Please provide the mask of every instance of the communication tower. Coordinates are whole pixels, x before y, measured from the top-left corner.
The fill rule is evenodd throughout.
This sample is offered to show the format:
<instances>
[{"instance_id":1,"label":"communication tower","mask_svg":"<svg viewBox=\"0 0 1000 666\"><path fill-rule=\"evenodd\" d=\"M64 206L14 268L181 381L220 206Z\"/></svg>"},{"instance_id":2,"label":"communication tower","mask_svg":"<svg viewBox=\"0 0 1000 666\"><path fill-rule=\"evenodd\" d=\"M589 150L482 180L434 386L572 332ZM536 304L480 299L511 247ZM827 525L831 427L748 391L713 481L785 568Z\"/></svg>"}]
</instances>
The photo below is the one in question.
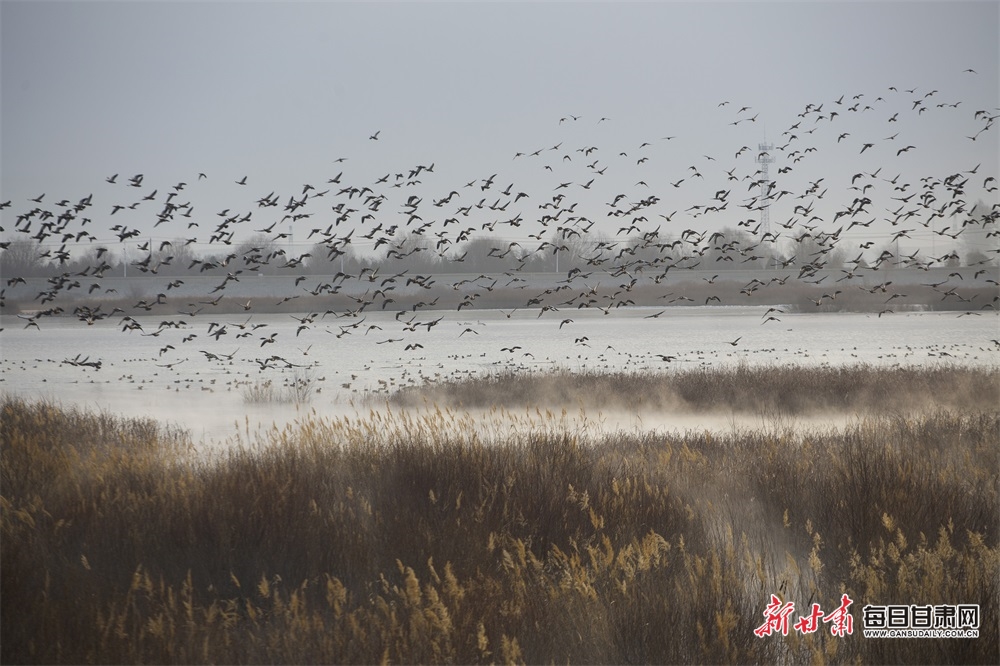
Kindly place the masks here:
<instances>
[{"instance_id":1,"label":"communication tower","mask_svg":"<svg viewBox=\"0 0 1000 666\"><path fill-rule=\"evenodd\" d=\"M760 213L760 237L766 237L770 232L770 222L769 218L770 198L772 187L769 174L769 165L775 161L771 153L774 149L774 145L765 141L758 144L758 154L756 160L760 167L760 176L759 180L760 188L760 198L763 204L759 207Z\"/></svg>"}]
</instances>

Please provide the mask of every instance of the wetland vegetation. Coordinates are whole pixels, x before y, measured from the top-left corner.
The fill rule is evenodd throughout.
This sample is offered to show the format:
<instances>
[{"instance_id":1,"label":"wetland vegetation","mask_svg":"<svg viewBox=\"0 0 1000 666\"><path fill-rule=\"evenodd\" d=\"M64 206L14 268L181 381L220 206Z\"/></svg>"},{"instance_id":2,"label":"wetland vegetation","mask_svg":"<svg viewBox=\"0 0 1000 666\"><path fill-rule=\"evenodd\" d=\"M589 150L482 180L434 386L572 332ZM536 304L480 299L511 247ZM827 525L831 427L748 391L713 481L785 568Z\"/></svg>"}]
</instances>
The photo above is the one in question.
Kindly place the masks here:
<instances>
[{"instance_id":1,"label":"wetland vegetation","mask_svg":"<svg viewBox=\"0 0 1000 666\"><path fill-rule=\"evenodd\" d=\"M505 375L408 390L363 418L325 418L315 413L265 436L240 438L214 456L195 455L188 434L166 425L6 397L0 405L2 468L0 607L3 663L439 663L522 662L627 663L928 662L995 663L998 652L1000 385L999 371L946 366L917 368L805 368L777 366L655 374ZM712 431L610 430L572 414L613 398L624 406L639 400L663 410L744 411L801 415L828 409L857 413L849 425L833 428L786 427L780 419L751 428ZM861 607L879 603L980 604L982 615L977 639L867 639L860 632ZM844 593L854 599L855 634L837 638L824 628L813 634L754 636L771 594L796 603L802 614L813 601L834 609Z\"/></svg>"}]
</instances>

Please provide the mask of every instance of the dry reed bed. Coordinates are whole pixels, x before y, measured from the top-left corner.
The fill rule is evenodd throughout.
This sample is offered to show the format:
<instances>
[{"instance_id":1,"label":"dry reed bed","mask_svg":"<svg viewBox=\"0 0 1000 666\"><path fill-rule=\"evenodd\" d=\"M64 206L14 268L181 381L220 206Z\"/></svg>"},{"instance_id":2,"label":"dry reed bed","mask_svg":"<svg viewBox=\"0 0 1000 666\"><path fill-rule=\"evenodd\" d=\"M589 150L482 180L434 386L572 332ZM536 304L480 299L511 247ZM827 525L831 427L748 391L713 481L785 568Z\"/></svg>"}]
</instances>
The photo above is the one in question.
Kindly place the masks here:
<instances>
[{"instance_id":1,"label":"dry reed bed","mask_svg":"<svg viewBox=\"0 0 1000 666\"><path fill-rule=\"evenodd\" d=\"M499 406L510 408L571 406L589 409L647 409L681 411L728 411L773 415L794 415L812 412L871 413L919 412L926 409L993 410L1000 406L1000 369L954 365L878 367L867 363L845 366L752 365L741 364L721 367L670 370L659 373L646 371L578 372L567 370L535 373L507 370L481 376L402 389L392 396L392 403L402 406L445 405L469 408Z\"/></svg>"},{"instance_id":2,"label":"dry reed bed","mask_svg":"<svg viewBox=\"0 0 1000 666\"><path fill-rule=\"evenodd\" d=\"M417 413L373 412L365 419L309 419L208 461L190 455L184 436L142 420L126 420L8 399L1 404L2 471L0 604L2 662L119 663L517 662L652 663L817 661L994 663L999 650L1000 544L997 524L1000 412L946 411L864 420L842 430L806 432L768 430L709 433L604 432L554 413L491 411L479 417L440 408ZM983 611L979 639L877 640L860 637L860 607L867 603L979 603ZM754 638L770 593L778 593L805 609L810 598L831 610L845 591L854 599L855 635L838 640L825 633Z\"/></svg>"}]
</instances>

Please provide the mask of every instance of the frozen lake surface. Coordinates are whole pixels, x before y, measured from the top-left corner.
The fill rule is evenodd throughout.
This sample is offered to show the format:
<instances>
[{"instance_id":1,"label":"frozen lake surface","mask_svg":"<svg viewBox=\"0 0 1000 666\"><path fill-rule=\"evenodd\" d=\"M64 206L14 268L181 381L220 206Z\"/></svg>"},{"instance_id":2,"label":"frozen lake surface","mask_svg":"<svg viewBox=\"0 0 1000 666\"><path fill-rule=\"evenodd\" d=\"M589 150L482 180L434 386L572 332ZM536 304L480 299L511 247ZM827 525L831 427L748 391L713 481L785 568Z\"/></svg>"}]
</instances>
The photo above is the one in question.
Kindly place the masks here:
<instances>
[{"instance_id":1,"label":"frozen lake surface","mask_svg":"<svg viewBox=\"0 0 1000 666\"><path fill-rule=\"evenodd\" d=\"M425 311L398 318L392 313L372 313L356 318L317 315L303 327L302 314L219 315L214 321L227 327L224 335L209 336L210 316L174 317L185 324L156 332L163 317L136 318L143 330L123 331L119 318L101 320L89 326L71 317L40 319L40 329L24 328L24 320L8 316L0 318L0 391L8 394L172 422L189 430L195 440L222 440L238 431L291 422L305 409L324 415L365 413L396 388L510 369L592 371L633 370L668 371L672 369L737 364L845 365L859 363L890 366L946 363L992 367L1000 365L1000 317L994 313L961 316L957 313L899 312L883 315L853 313L797 314L767 312L767 307L677 307L673 308L623 308L608 315L586 310L557 312L481 310L471 312ZM246 386L270 380L275 388L298 380L307 379L314 391L307 405L247 403ZM682 428L706 425L694 418L678 415L667 422ZM75 360L100 361L100 369L66 362ZM662 424L665 415L642 415L644 426L656 419Z\"/></svg>"}]
</instances>

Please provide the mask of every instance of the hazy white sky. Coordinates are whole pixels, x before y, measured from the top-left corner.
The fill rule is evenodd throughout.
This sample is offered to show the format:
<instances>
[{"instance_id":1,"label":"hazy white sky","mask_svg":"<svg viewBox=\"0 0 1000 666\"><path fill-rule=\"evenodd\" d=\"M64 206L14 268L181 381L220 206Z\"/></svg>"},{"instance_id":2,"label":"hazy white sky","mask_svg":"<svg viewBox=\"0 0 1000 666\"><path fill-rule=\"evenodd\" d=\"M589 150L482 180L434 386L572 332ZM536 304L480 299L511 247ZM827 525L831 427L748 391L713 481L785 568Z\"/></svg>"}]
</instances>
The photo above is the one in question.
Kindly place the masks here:
<instances>
[{"instance_id":1,"label":"hazy white sky","mask_svg":"<svg viewBox=\"0 0 1000 666\"><path fill-rule=\"evenodd\" d=\"M269 2L3 2L0 6L2 102L0 200L12 200L3 224L8 234L15 214L31 208L30 197L77 199L93 191L102 213L139 197L103 179L145 173L142 195L186 181L188 198L205 202L197 210L207 216L224 207L250 211L254 200L274 190L285 199L309 183L320 189L341 170L344 184L371 185L381 176L435 163L435 171L407 192L435 199L498 172L497 184L526 191L535 211L560 182L569 182L593 215L617 194L661 197L663 214L695 205L720 188L736 186L725 173L751 174L758 141L786 142L790 126L802 120L798 138L772 166L772 177L790 151L816 144L818 155L784 175L789 190L799 192L811 181L825 177L844 201L852 174L858 169L940 177L981 164L978 176L998 175L997 128L969 140L983 124L972 114L1000 107L1000 2L425 3ZM840 112L835 122L798 117L808 103ZM178 224L155 232L165 238L192 234ZM997 197L970 185L967 196L993 202ZM934 90L921 115L911 111L915 101ZM610 167L589 190L581 188L601 167ZM556 146L533 160L513 155ZM132 217L132 225L152 225L152 214ZM866 155L858 152L868 140L878 144ZM853 101L872 110L847 112ZM916 148L898 156L895 151L912 143ZM692 165L706 177L695 184ZM98 228L115 223L95 216ZM772 220L786 212L775 205ZM734 157L744 144L754 149Z\"/></svg>"}]
</instances>

